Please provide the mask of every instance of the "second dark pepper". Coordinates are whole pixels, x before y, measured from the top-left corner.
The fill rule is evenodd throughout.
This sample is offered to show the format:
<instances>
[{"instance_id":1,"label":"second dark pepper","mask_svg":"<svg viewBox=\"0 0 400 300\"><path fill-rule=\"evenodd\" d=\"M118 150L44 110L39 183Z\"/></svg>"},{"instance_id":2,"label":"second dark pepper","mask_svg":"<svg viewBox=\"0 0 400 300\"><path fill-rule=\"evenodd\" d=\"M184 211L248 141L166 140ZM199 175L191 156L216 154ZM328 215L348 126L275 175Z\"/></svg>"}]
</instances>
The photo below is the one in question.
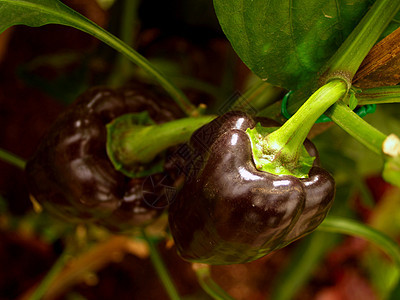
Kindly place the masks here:
<instances>
[{"instance_id":1,"label":"second dark pepper","mask_svg":"<svg viewBox=\"0 0 400 300\"><path fill-rule=\"evenodd\" d=\"M108 158L106 151L106 141L107 135L106 124L123 114L147 111L150 116L155 122L160 123L175 119L180 113L178 108L168 99L141 86L133 86L116 90L100 87L90 89L82 95L57 119L44 138L35 154L27 164L26 168L27 180L30 193L40 204L55 215L67 220L79 222L87 221L97 223L115 231L123 230L147 224L159 216L166 205L150 205L156 201L167 202L163 194L163 185L168 185L172 185L171 180L164 173L152 175L154 180L158 182L163 181L162 185L154 186L145 178L139 178L131 179L116 171ZM148 192L144 200L144 190Z\"/></svg>"}]
</instances>

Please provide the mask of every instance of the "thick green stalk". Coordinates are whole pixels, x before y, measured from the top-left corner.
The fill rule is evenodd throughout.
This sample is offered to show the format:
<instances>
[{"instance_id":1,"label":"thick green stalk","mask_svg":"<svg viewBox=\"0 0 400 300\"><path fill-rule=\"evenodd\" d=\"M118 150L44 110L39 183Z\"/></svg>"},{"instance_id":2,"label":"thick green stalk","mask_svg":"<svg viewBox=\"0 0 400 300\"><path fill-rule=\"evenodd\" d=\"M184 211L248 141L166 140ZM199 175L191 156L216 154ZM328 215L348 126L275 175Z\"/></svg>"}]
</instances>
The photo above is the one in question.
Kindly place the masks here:
<instances>
[{"instance_id":1,"label":"thick green stalk","mask_svg":"<svg viewBox=\"0 0 400 300\"><path fill-rule=\"evenodd\" d=\"M373 104L396 103L400 103L400 86L387 86L383 87L380 87L368 89L363 90L361 93L356 94L357 100L360 105Z\"/></svg>"},{"instance_id":2,"label":"thick green stalk","mask_svg":"<svg viewBox=\"0 0 400 300\"><path fill-rule=\"evenodd\" d=\"M149 247L150 254L150 258L156 271L166 290L171 300L179 300L180 297L174 285L167 269L156 247L151 239L147 235L147 234L143 228L142 232L142 236L146 241Z\"/></svg>"},{"instance_id":3,"label":"thick green stalk","mask_svg":"<svg viewBox=\"0 0 400 300\"><path fill-rule=\"evenodd\" d=\"M315 92L300 108L282 127L270 134L265 138L266 144L264 151L274 157L273 160L277 159L282 161L286 164L296 164L301 154L303 143L316 120L332 105L342 98L347 93L347 86L345 82L341 80L333 80L322 87Z\"/></svg>"},{"instance_id":4,"label":"thick green stalk","mask_svg":"<svg viewBox=\"0 0 400 300\"><path fill-rule=\"evenodd\" d=\"M23 170L25 168L26 162L21 158L7 151L0 148L0 160L4 161L19 168Z\"/></svg>"},{"instance_id":5,"label":"thick green stalk","mask_svg":"<svg viewBox=\"0 0 400 300\"><path fill-rule=\"evenodd\" d=\"M116 119L107 126L108 132L107 151L111 160L117 168L117 166L131 165L135 163L149 163L160 153L168 148L181 143L187 142L194 131L211 121L215 117L211 116L206 116L195 118L184 118L161 124L145 126L136 124L130 121L130 115L125 115Z\"/></svg>"},{"instance_id":6,"label":"thick green stalk","mask_svg":"<svg viewBox=\"0 0 400 300\"><path fill-rule=\"evenodd\" d=\"M355 113L346 105L344 103L338 102L327 110L325 114L331 118L334 122L344 130L361 143L374 152L379 155L383 155L382 148L383 143L387 136L365 121Z\"/></svg>"},{"instance_id":7,"label":"thick green stalk","mask_svg":"<svg viewBox=\"0 0 400 300\"><path fill-rule=\"evenodd\" d=\"M400 8L400 1L396 0L376 0L374 4L334 55L329 61L324 69L325 71L322 79L326 81L335 78L341 78L346 80L350 84L352 79L365 57L381 35Z\"/></svg>"}]
</instances>

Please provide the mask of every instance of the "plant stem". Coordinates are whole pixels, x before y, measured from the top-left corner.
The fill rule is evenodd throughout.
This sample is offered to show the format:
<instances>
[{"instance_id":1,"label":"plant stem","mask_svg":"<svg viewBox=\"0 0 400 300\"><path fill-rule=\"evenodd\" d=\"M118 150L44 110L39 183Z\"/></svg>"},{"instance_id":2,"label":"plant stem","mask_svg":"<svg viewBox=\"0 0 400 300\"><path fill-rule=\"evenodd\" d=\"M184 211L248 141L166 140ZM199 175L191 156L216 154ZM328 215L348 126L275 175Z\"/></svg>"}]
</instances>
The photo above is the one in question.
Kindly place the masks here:
<instances>
[{"instance_id":1,"label":"plant stem","mask_svg":"<svg viewBox=\"0 0 400 300\"><path fill-rule=\"evenodd\" d=\"M369 149L379 155L383 155L382 148L383 143L387 136L365 121L351 110L348 106L343 103L339 102L329 108L325 114L328 116L339 126L353 137L364 145Z\"/></svg>"},{"instance_id":2,"label":"plant stem","mask_svg":"<svg viewBox=\"0 0 400 300\"><path fill-rule=\"evenodd\" d=\"M267 143L266 152L273 154L277 157L280 156L287 163L296 164L300 156L303 143L316 120L332 105L343 97L347 91L347 87L345 82L341 80L333 80L316 91L282 127L268 135L266 138Z\"/></svg>"},{"instance_id":3,"label":"plant stem","mask_svg":"<svg viewBox=\"0 0 400 300\"><path fill-rule=\"evenodd\" d=\"M25 169L26 161L19 157L5 150L0 148L0 160L4 161L23 170Z\"/></svg>"},{"instance_id":4,"label":"plant stem","mask_svg":"<svg viewBox=\"0 0 400 300\"><path fill-rule=\"evenodd\" d=\"M313 273L325 256L340 240L340 235L333 235L327 236L327 234L322 232L315 232L307 238L302 239L290 258L290 260L285 269L281 270L276 276L271 296L271 299L278 300L292 300L300 288L309 280Z\"/></svg>"},{"instance_id":5,"label":"plant stem","mask_svg":"<svg viewBox=\"0 0 400 300\"><path fill-rule=\"evenodd\" d=\"M398 268L400 269L400 248L398 244L390 238L381 232L380 232L375 229L364 224L350 219L335 217L327 217L316 230L322 231L347 234L364 238L369 241L373 243L380 248L387 254L391 257Z\"/></svg>"},{"instance_id":6,"label":"plant stem","mask_svg":"<svg viewBox=\"0 0 400 300\"><path fill-rule=\"evenodd\" d=\"M235 102L231 107L231 110L235 110L248 111L253 114L257 112L261 109L277 100L279 95L282 93L283 89L279 87L274 86L261 80L259 80L243 93Z\"/></svg>"},{"instance_id":7,"label":"plant stem","mask_svg":"<svg viewBox=\"0 0 400 300\"><path fill-rule=\"evenodd\" d=\"M137 12L139 4L139 0L124 0L122 4L122 13L120 25L120 36L121 40L132 47L134 43L135 39L135 35L137 28L138 18L138 14ZM119 54L116 59L114 67L108 80L109 86L116 86L124 84L128 79L131 75L132 71L132 67L129 63L129 59L121 54Z\"/></svg>"},{"instance_id":8,"label":"plant stem","mask_svg":"<svg viewBox=\"0 0 400 300\"><path fill-rule=\"evenodd\" d=\"M346 80L350 84L352 79L365 57L396 14L400 7L400 1L386 0L376 0L371 8L329 61L324 69L325 71L323 76L325 80L325 82L333 78L341 78Z\"/></svg>"},{"instance_id":9,"label":"plant stem","mask_svg":"<svg viewBox=\"0 0 400 300\"><path fill-rule=\"evenodd\" d=\"M46 275L39 285L31 295L28 300L42 300L50 286L53 282L54 280L60 273L64 268L70 257L66 250L64 251L54 264L50 270Z\"/></svg>"},{"instance_id":10,"label":"plant stem","mask_svg":"<svg viewBox=\"0 0 400 300\"><path fill-rule=\"evenodd\" d=\"M139 243L126 236L122 236L114 235L104 241L98 243L86 251L77 255L71 260L66 260L70 248L65 249L63 254L53 266L49 273L45 278L45 283L40 283L39 288L42 290L37 293L44 293L42 296L35 299L58 299L66 291L81 281L84 276L90 272L96 272L115 260L116 255L123 255L126 253L130 253L141 258L147 258L148 250L144 243ZM37 287L30 289L19 298L21 300L27 300L31 298ZM45 285L47 288L43 289ZM64 262L64 268L62 267Z\"/></svg>"},{"instance_id":11,"label":"plant stem","mask_svg":"<svg viewBox=\"0 0 400 300\"><path fill-rule=\"evenodd\" d=\"M127 57L128 59L147 72L166 90L184 112L189 116L197 116L199 113L196 108L190 102L181 90L176 87L158 70L150 64L148 60L134 50L128 45L93 22L65 5L66 10L67 8L70 14L64 14L60 19L60 23L69 26L73 26L78 29L94 36ZM64 5L61 2L60 5Z\"/></svg>"},{"instance_id":12,"label":"plant stem","mask_svg":"<svg viewBox=\"0 0 400 300\"><path fill-rule=\"evenodd\" d=\"M200 284L204 291L214 299L223 300L233 300L233 298L214 281L211 275L210 270L210 266L205 264L200 264L196 263L192 266L195 271L198 280Z\"/></svg>"},{"instance_id":13,"label":"plant stem","mask_svg":"<svg viewBox=\"0 0 400 300\"><path fill-rule=\"evenodd\" d=\"M146 241L149 247L150 254L150 258L156 271L164 286L171 300L179 300L180 298L178 293L172 281L167 269L164 264L162 259L157 249L153 243L153 242L147 235L144 229L142 229L142 236Z\"/></svg>"},{"instance_id":14,"label":"plant stem","mask_svg":"<svg viewBox=\"0 0 400 300\"><path fill-rule=\"evenodd\" d=\"M396 103L400 103L400 86L387 86L383 87L380 87L368 89L363 90L361 93L356 94L357 100L360 105L373 104Z\"/></svg>"},{"instance_id":15,"label":"plant stem","mask_svg":"<svg viewBox=\"0 0 400 300\"><path fill-rule=\"evenodd\" d=\"M172 146L188 141L193 132L216 117L210 116L206 116L195 118L184 118L161 124L155 125L143 126L132 123L129 119L129 114L116 119L107 126L108 133L107 147L107 151L111 160L116 165L130 165L134 163L147 163L152 161L159 153Z\"/></svg>"}]
</instances>

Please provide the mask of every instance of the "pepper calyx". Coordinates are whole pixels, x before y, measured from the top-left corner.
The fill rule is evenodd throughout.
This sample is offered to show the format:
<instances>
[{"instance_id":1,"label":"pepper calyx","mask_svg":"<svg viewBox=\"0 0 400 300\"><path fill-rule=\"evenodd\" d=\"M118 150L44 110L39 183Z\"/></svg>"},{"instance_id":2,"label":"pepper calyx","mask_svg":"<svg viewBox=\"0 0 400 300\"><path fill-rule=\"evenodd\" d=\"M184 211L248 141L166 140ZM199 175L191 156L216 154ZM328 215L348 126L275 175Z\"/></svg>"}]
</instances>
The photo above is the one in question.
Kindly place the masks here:
<instances>
[{"instance_id":1,"label":"pepper calyx","mask_svg":"<svg viewBox=\"0 0 400 300\"><path fill-rule=\"evenodd\" d=\"M253 160L255 165L258 170L270 173L276 175L291 175L300 178L308 178L310 169L312 168L315 158L308 153L303 144L300 153L299 151L299 156L295 162L290 158L285 157L280 148L273 151L269 150L275 148L268 144L268 135L277 129L276 127L264 127L259 123L252 129L248 128L246 132L251 142Z\"/></svg>"},{"instance_id":2,"label":"pepper calyx","mask_svg":"<svg viewBox=\"0 0 400 300\"><path fill-rule=\"evenodd\" d=\"M164 161L162 158L145 163L138 163L138 159L132 158L131 151L127 151L127 147L132 143L132 139L139 139L145 137L147 126L156 124L150 117L147 111L138 113L128 113L116 118L106 126L107 130L107 139L106 148L108 156L114 167L114 168L130 178L138 178L162 172ZM135 135L131 135L133 131ZM114 141L119 141L118 143Z\"/></svg>"}]
</instances>

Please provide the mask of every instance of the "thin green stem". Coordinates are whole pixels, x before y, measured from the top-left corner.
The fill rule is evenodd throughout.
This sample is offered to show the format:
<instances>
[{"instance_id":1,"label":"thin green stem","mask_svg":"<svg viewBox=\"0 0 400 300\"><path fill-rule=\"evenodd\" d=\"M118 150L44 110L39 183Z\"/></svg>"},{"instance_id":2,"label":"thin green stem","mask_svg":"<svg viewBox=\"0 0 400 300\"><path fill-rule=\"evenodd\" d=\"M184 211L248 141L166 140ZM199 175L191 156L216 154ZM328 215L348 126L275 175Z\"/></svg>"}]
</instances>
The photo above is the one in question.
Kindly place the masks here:
<instances>
[{"instance_id":1,"label":"thin green stem","mask_svg":"<svg viewBox=\"0 0 400 300\"><path fill-rule=\"evenodd\" d=\"M171 300L179 300L180 298L178 293L172 281L168 271L156 247L153 243L153 242L148 236L144 229L142 231L142 236L146 241L149 247L150 253L150 258L156 271L164 286Z\"/></svg>"},{"instance_id":2,"label":"thin green stem","mask_svg":"<svg viewBox=\"0 0 400 300\"><path fill-rule=\"evenodd\" d=\"M198 281L205 292L214 299L221 300L233 300L233 298L214 281L211 275L210 271L210 267L209 265L201 264L194 264L193 267L197 276L198 280Z\"/></svg>"},{"instance_id":3,"label":"thin green stem","mask_svg":"<svg viewBox=\"0 0 400 300\"><path fill-rule=\"evenodd\" d=\"M398 268L400 269L400 248L398 244L390 238L381 232L362 223L350 219L335 217L327 217L319 226L317 230L321 231L339 233L351 235L361 237L369 241L377 246L383 250L387 254L391 257Z\"/></svg>"},{"instance_id":4,"label":"thin green stem","mask_svg":"<svg viewBox=\"0 0 400 300\"><path fill-rule=\"evenodd\" d=\"M383 87L380 87L368 89L363 90L361 93L356 94L357 100L360 105L373 104L396 103L400 103L400 86L387 86Z\"/></svg>"},{"instance_id":5,"label":"thin green stem","mask_svg":"<svg viewBox=\"0 0 400 300\"><path fill-rule=\"evenodd\" d=\"M124 0L123 2L122 21L120 25L121 27L120 32L120 36L121 40L131 46L134 44L135 38L135 30L137 30L138 14L138 8L141 0Z\"/></svg>"},{"instance_id":6,"label":"thin green stem","mask_svg":"<svg viewBox=\"0 0 400 300\"><path fill-rule=\"evenodd\" d=\"M365 121L350 109L348 106L341 102L340 101L327 110L325 114L331 118L334 122L349 134L361 143L374 152L379 155L383 155L382 148L383 143L387 136Z\"/></svg>"},{"instance_id":7,"label":"thin green stem","mask_svg":"<svg viewBox=\"0 0 400 300\"><path fill-rule=\"evenodd\" d=\"M316 120L332 105L343 97L347 91L347 86L345 82L341 80L333 80L316 91L284 125L266 137L267 145L266 151L282 157L286 162L296 164L299 157L300 156L303 143Z\"/></svg>"},{"instance_id":8,"label":"thin green stem","mask_svg":"<svg viewBox=\"0 0 400 300\"><path fill-rule=\"evenodd\" d=\"M39 285L32 294L29 299L30 300L41 300L46 293L56 277L57 277L64 268L66 264L69 259L69 254L65 250L53 265L52 267L46 275L42 280Z\"/></svg>"},{"instance_id":9,"label":"thin green stem","mask_svg":"<svg viewBox=\"0 0 400 300\"><path fill-rule=\"evenodd\" d=\"M386 0L377 0L353 31L330 60L325 68L324 76L326 81L336 77L344 79L350 84L353 77L364 59L370 50L384 31L397 12L400 8L400 1Z\"/></svg>"},{"instance_id":10,"label":"thin green stem","mask_svg":"<svg viewBox=\"0 0 400 300\"><path fill-rule=\"evenodd\" d=\"M148 60L134 50L128 45L93 22L78 13L67 6L65 6L71 14L63 14L60 19L60 24L74 27L91 35L97 38L127 57L128 59L147 72L166 90L184 112L189 116L194 116L198 115L198 111L190 102L181 90L176 87L158 70L150 64Z\"/></svg>"},{"instance_id":11,"label":"thin green stem","mask_svg":"<svg viewBox=\"0 0 400 300\"><path fill-rule=\"evenodd\" d=\"M4 161L19 168L23 170L25 169L26 161L19 157L5 150L0 148L0 160Z\"/></svg>"},{"instance_id":12,"label":"thin green stem","mask_svg":"<svg viewBox=\"0 0 400 300\"><path fill-rule=\"evenodd\" d=\"M274 102L282 92L282 88L274 86L261 80L260 80L247 89L235 102L231 107L231 110L249 111L253 113Z\"/></svg>"},{"instance_id":13,"label":"thin green stem","mask_svg":"<svg viewBox=\"0 0 400 300\"><path fill-rule=\"evenodd\" d=\"M298 290L309 280L315 270L329 251L337 244L340 239L340 235L331 235L327 236L327 234L322 232L314 232L312 235L302 240L302 241L295 250L292 255L286 269L277 274L271 295L271 299L278 300L288 300L293 299Z\"/></svg>"}]
</instances>

